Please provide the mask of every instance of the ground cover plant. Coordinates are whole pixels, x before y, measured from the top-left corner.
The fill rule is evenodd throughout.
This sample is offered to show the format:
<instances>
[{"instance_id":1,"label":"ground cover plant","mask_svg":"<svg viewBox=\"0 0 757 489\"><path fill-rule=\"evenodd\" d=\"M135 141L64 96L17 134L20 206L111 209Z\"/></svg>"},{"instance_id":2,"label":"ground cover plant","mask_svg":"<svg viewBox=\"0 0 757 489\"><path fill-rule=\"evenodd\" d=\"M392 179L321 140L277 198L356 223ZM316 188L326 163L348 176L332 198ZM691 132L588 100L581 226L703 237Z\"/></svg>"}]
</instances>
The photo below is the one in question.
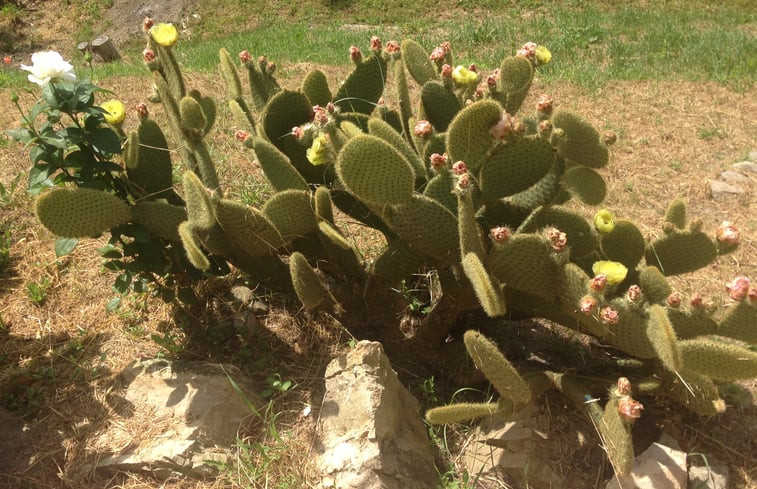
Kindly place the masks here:
<instances>
[{"instance_id":1,"label":"ground cover plant","mask_svg":"<svg viewBox=\"0 0 757 489\"><path fill-rule=\"evenodd\" d=\"M353 271L363 268L359 266L355 268L353 256L356 256L349 242L345 245L344 241L339 240L339 235L332 233L330 235L327 235L332 237L332 241L334 241L341 246L337 247L337 251L342 250L342 255L339 256L344 257L346 256L346 260L334 259L334 255L327 255L328 250L324 244L324 241L320 237L316 240L311 239L309 244L306 239L304 243L293 243L293 241L297 241L292 238L289 243L286 243L286 249L302 246L302 248L298 248L305 251L302 251L302 255L293 255L293 259L290 259L289 264L295 276L295 290L297 290L297 283L305 285L304 287L301 287L298 294L306 305L315 306L314 309L332 300L332 297L339 299L340 302L348 307L342 307L346 312L353 312L354 315L354 309L350 311L351 300L343 300L342 297L349 297L351 295L350 291L342 291L338 293L330 288L324 288L320 282L324 276L311 273L310 268L311 265L305 262L300 257L306 258L306 253L313 252L323 254L324 256L329 256L330 260L336 262L342 266L340 268L342 269L337 271L340 275L347 275L349 272L345 272L345 268L349 270L351 267ZM340 136L338 132L330 133L329 131L339 130L343 132L346 132L344 128L349 128L349 126L345 124L341 124L335 129L329 116L333 116L335 120L337 116L344 116L345 113L350 111L342 111L335 115L328 111L328 100L330 97L323 97L323 104L324 112L319 115L326 118L323 119L323 127L313 128L312 126L307 126L309 121L310 114L307 115L308 120L298 121L290 124L291 121L282 122L279 129L282 129L284 131L280 136L287 135L293 137L291 132L294 127L300 127L300 124L307 127L301 127L301 129L304 133L302 139L298 144L299 146L285 148L290 151L299 152L300 157L304 152L305 160L299 160L302 164L301 168L309 170L312 168L312 160L318 160L319 156L324 156L319 150L321 148L320 143L316 143L318 141L322 143L325 141L326 138L318 135L321 134L329 134L329 142L325 143L326 148L320 150L328 156L329 151L334 151L334 154L338 153L332 148L329 148L329 145L334 143ZM228 146L243 154L245 150L240 147L244 144L251 146L257 156L263 171L270 178L272 165L268 161L264 161L259 154L267 149L269 150L268 154L272 154L276 158L274 161L276 163L273 166L275 169L277 163L280 170L283 166L286 170L287 166L280 163L283 160L278 155L280 154L272 149L264 147L266 138L261 136L261 131L251 126L246 126L244 118L246 117L248 125L251 120L258 124L258 127L262 126L265 127L265 109L261 110L264 115L260 119L254 117L250 118L245 111L241 100L236 100L240 96L232 94L236 101L237 106L229 110L232 113L227 115L230 116L235 115L237 118L236 122L232 123L232 127L236 128L232 131L227 131L225 135L226 140L231 140L231 136L234 131L241 130L247 133L240 133L239 136L240 139L245 139L243 144L237 144L235 147L233 142ZM209 129L210 124L208 123L211 118L207 116L209 110L202 105L204 98L202 95L191 96L200 107L200 110L198 111L191 100L184 101L182 97L178 97L177 103L180 99L182 102L180 104L177 104L179 109L177 114L173 114L173 116L169 112L167 120L169 125L173 125L174 132L172 140L175 138L177 141L187 137L197 137L197 140L199 141L203 140L208 135L207 129ZM223 172L226 170L222 165L218 165L218 174L220 174L220 177L217 177L219 182L218 185L213 181L213 173L208 168L202 168L200 165L207 164L207 161L203 161L201 155L195 168L196 172L199 174L202 182L202 179L209 178L210 180L206 179L203 187L198 186L191 180L192 177L185 177L183 196L187 200L188 203L187 209L191 209L192 199L190 199L186 192L188 189L192 188L193 183L195 185L195 192L193 196L198 200L195 201L195 212L199 208L201 211L211 209L210 211L218 214L221 208L216 206L219 205L219 202L223 202L218 200L214 200L215 196L207 191L203 187L210 187L214 189L221 186L220 184L223 181ZM210 227L202 228L202 222L195 220L194 229L185 232L186 236L180 236L180 239L182 239L182 246L186 248L191 248L193 244L199 244L198 249L205 248L206 250L211 251L212 255L225 256L230 262L239 266L254 275L256 271L254 266L246 267L249 263L246 256L235 250L222 249L219 252L214 251L208 248L214 247L209 239L212 238L212 234L219 231L217 229L213 229L213 224L211 222ZM486 270L483 273L480 266L470 265L470 263L475 261L472 257L468 260L469 265L465 267L465 262L463 261L463 274L458 274L459 277L455 277L455 280L466 280L465 277L473 275L482 278L482 281L485 285L473 288L473 294L468 295L472 300L468 307L477 308L476 296L479 300L483 298L485 301L491 299L492 302L489 302L488 307L490 313L493 313L492 315L496 315L503 310L501 309L502 304L500 300L502 298L497 295L497 293L491 293L492 287L488 287L489 284L487 282L494 282L494 280L501 280L498 276L493 280L489 277L488 281L486 279L490 272ZM453 326L457 315L465 310L464 307L457 309L459 307L459 304L451 308L440 308L435 313L431 303L426 304L426 306L421 306L419 310L423 310L426 307L429 308L428 313L425 317L436 317L436 322L444 324L445 321L439 321L438 315L442 309L447 309L448 314L446 323L449 325L447 330L444 330L435 332L441 336L436 339L442 339L448 335L446 333L452 333L451 338L460 335L462 331L459 327L455 328ZM685 227L686 218L681 217L684 213L682 210L684 208L679 203L673 206L667 216L670 219L676 221L672 229L668 229L666 233L675 235L686 234L687 236L697 236L698 242L706 247L704 238L701 238L701 233L696 228L683 231L682 228ZM585 289L587 280L584 278L581 278L579 281L581 285L575 289L585 291L587 295L592 298L597 302L597 305L610 306L615 299L615 304L620 304L618 301L627 299L623 299L619 295L617 297L613 297L613 291L604 290L600 291ZM299 184L299 180L296 178L295 173L279 170L279 178L271 178L273 190L270 191L272 195L278 196L278 200L283 200L280 194L285 194L287 192L286 185L291 185L294 182L294 186ZM484 256L487 263L491 263L492 261L488 255L496 248L497 244L491 244L488 241L481 241L481 238L478 236L476 238L469 238L471 240L467 243L463 243L461 247L466 247L467 246L477 248L476 251L480 251L478 248L483 248L483 253L473 254L482 262L481 256ZM464 174L473 175L468 177L475 181L473 182L473 186L476 186L476 181L480 183L480 180L483 178L480 173L474 173L472 170L469 171L460 171L460 166L458 165L457 170L460 173L459 175L452 168L447 168L446 173L439 172L439 175L446 175L448 177L448 184L461 186L457 180L464 180L461 178ZM405 278L404 286L400 278L400 282L393 284L395 290L415 290L417 288L415 283L409 283L416 276L414 273L419 270L425 270L428 263L411 263L411 266L417 267L417 269L414 269L411 267L411 271L401 272L407 274ZM349 178L353 178L348 176L343 179L351 181L352 188L348 184L347 187L348 190L354 191L356 186L359 189L363 191L347 192L353 195L361 195L364 198L363 193L367 192L369 196L369 199L374 198L375 194L372 194L372 189L370 188L361 187L361 183L359 179L356 181ZM429 180L429 184L427 185L426 182L420 182L420 185L415 189L416 181L412 183L413 189L411 193L411 199L419 200L417 197L413 197L416 193L420 193L419 189L425 191L430 186L430 180L437 176L437 173L433 173L430 168L425 168L426 174L425 178ZM291 95L291 93L298 92L299 85L297 81L289 84L289 87L282 90L271 89L271 92L280 92L286 93L289 98L287 103L291 103L298 95ZM435 265L440 262L444 265L446 260L451 262L446 264L453 268L455 267L459 268L459 262L456 262L458 260L450 260L443 253L442 256L433 256L435 253L429 253L425 251L423 253L431 255L431 259ZM450 193L455 199L462 199L459 202L447 202L450 205L456 204L456 207L458 208L458 216L462 215L459 213L459 210L461 207L466 208L465 195L468 195L470 197L470 193L460 192L460 194L456 196ZM574 314L573 319L584 320L585 317L575 313L575 304L573 309L566 311L551 311L553 316L562 316L562 314ZM416 320L409 323L411 326L409 330L406 330L407 333L416 332L423 327L424 320L418 320L418 318L415 318ZM524 297L520 297L520 301L507 300L504 303L509 310L519 310L517 305L513 308L513 302L517 304L528 304ZM459 108L462 115L467 110L469 114L475 113L475 110L480 110L479 108L484 104L475 105L464 109L462 109L463 104L459 104L459 99L457 109L452 109L453 112ZM529 137L525 135L517 134L519 131L515 131L515 127L511 127L507 125L503 125L506 132L512 132L513 134L506 134L505 137L506 140L508 137L515 138L515 137ZM233 77L229 74L236 70L228 70L229 58L222 58L223 61L226 64L225 77L227 79L227 83L230 81L230 84L233 86L234 82ZM537 120L539 119L539 116L534 117L534 122L531 124L531 139L536 140L537 137L545 137L541 135L536 137L538 131ZM664 305L660 305L662 309L670 309L672 306L671 304L668 305L670 294L659 294L658 301L663 302L663 298L665 303ZM175 97L175 95L170 92L170 83L167 81L168 91L164 87L160 97L166 103L166 100L170 100L169 97ZM328 213L324 209L327 209L328 207L322 207L329 204L324 204L323 191L320 192L321 214L316 214L316 218L323 218ZM344 166L343 171L350 168L350 161L349 158L343 157L341 161L337 156L337 168ZM451 234L456 235L457 238L471 231L463 226L457 227L456 225L454 231L451 231ZM127 216L122 212L117 222L119 224L124 223L134 218L133 209L129 211L129 215ZM441 120L437 117L434 123L430 126L433 127L444 123L443 119L447 117L450 122L454 119L454 112L451 117L449 112L447 114L442 114ZM510 224L510 231L518 231L527 217L523 221L509 222L507 224ZM247 61L249 70L251 71L260 69L257 60L251 59ZM195 119L194 122L182 121L182 118L188 114L201 114L202 116ZM321 231L322 228L328 229L327 226L336 226L340 224L335 222L329 221L330 224L319 225L325 221L317 221L321 234L324 234L327 232ZM401 297L403 300L409 297L422 302L426 302L426 297L421 295L420 299L413 298L411 293L405 295L394 293L397 297ZM340 311L332 311L330 315L341 318L343 320L343 323L349 326L349 322L345 320L349 316L345 314L342 317ZM555 241L543 242L546 245L549 244L550 247L554 244L559 244L561 240L559 232L553 238ZM584 298L583 293L580 294L576 293L573 294L576 297L572 297L566 303L578 302L575 299L579 301ZM713 241L711 237L708 237L707 240L712 245L717 253L717 247L723 244L723 242ZM455 94L455 89L460 93L464 93L465 91L464 87L459 87L455 85L452 85L454 88L449 91L455 95L456 98L458 94ZM582 207L580 204L579 207L584 212L584 216L593 217L594 212ZM206 266L201 255L194 257L197 264L201 265L202 268ZM417 138L410 138L406 140L408 144L412 145L411 148L416 147L415 144L419 143ZM358 116L352 116L354 125L359 125L364 120ZM325 90L322 90L324 85L321 82L320 85L316 85L320 92L322 94L331 92L328 90L328 85ZM143 198L145 195L152 196L155 192L150 191L143 193L141 198L138 196L137 201L147 200ZM552 248L546 248L548 253L558 257L560 250L552 250ZM512 148L518 144L513 144L517 140L511 139L506 144L501 144L502 147L506 147L508 143ZM371 58L357 60L357 66L365 66L367 59ZM147 134L147 130L143 130L141 125L135 131L138 134ZM590 227L588 228L588 234L602 237L603 235L597 235L595 230ZM352 144L351 140L344 143L343 152L350 149L349 144ZM533 312L529 307L521 305L521 312ZM283 142L281 137L268 138L271 142ZM290 234L294 235L307 234L307 232L299 232L303 230L296 230L291 232ZM435 84L447 89L451 88L449 86L445 86L445 81ZM289 270L284 269L282 274L284 279L288 279L287 277ZM321 169L329 168L328 161L325 161L321 166ZM740 250L735 251L733 256L742 256L743 251ZM343 229L342 236L351 239L353 237L349 235ZM714 235L714 229L716 226L710 221L710 228ZM322 183L324 180L322 176L317 174L316 178L320 178L318 183ZM268 216L270 221L274 219L270 219L273 207L269 208ZM721 217L735 219L731 213ZM326 272L327 274L329 271L328 267L325 267L318 272ZM251 107L255 107L255 101L253 100L250 104L248 101L247 105ZM277 95L268 94L269 99L274 100ZM268 61L263 65L264 70L269 69ZM369 97L362 94L358 99L364 100ZM162 185L158 190L163 190L171 185ZM425 321L427 325L435 323L427 318ZM191 217L188 220L190 226L185 226L185 229L193 225ZM504 100L505 104L511 99L507 94ZM433 110L428 108L425 111L428 114L433 114ZM323 313L316 313L316 315L312 317L324 317ZM172 82L175 86L179 85L179 81L175 79ZM456 219L458 223L463 222L465 220L459 217ZM405 134L410 134L409 126L405 129ZM138 172L132 172L132 175L129 175L130 180L132 178L132 175L138 175ZM144 187L141 190L138 188L143 187L143 185L136 186L138 190L144 192ZM421 240L421 248L428 240ZM30 283L44 283L42 279ZM232 185L229 193L233 194L235 193ZM262 72L255 71L253 76L259 73L265 74L265 71ZM486 128L486 133L488 138L490 127ZM233 207L232 203L227 203L222 205ZM610 217L604 215L606 221L609 223ZM378 129L375 128L375 126L379 124L374 122L374 134ZM714 327L711 322L705 321L710 327ZM403 205L403 203L392 203L389 205ZM178 124L176 119L172 120L171 117L174 117L178 115ZM399 225L395 221L392 224L395 228ZM312 284L315 287L309 288L306 286L307 284ZM313 76L317 77L318 75L310 75L306 79L311 79ZM107 222L105 227L107 228L113 223ZM525 133L528 134L529 132L528 126L525 128ZM459 245L456 243L452 245L449 248L453 248ZM315 97L319 95L310 93L310 97ZM170 336L170 333L166 333L164 340ZM739 302L739 304L748 304L748 301ZM539 178L537 180L543 180L542 175L538 175ZM306 217L304 220L309 222L313 221ZM516 232L515 236L518 236L519 234L527 234L522 232L520 233ZM608 385L605 383L601 389L605 389ZM374 62L379 54L374 54ZM308 149L312 159L308 159ZM100 194L97 194L97 197L94 197L95 199L100 199ZM264 254L269 254L270 246ZM335 100L341 100L343 97L336 97ZM182 158L191 161L189 156ZM187 168L191 169L192 165L188 163ZM301 205L299 211L302 211L305 208ZM501 226L488 226L496 229ZM262 275L270 276L271 274L267 272ZM401 341L402 338L395 338L395 341ZM458 75L461 73L465 74L465 72L461 70L458 72ZM601 228L602 215L599 216ZM649 257L645 257L644 260L651 261ZM633 266L627 268L635 268L636 262L634 262ZM328 290L329 293L324 295L324 290ZM269 87L274 87L273 83L269 83ZM378 100L376 97L373 101L375 104ZM390 113L391 109L387 109L385 112ZM176 125L179 126L179 131L176 131ZM310 178L312 180L312 175L309 177L307 175L304 178ZM521 219L521 217L514 217L515 220ZM174 235L174 243L178 243ZM426 262L430 259L424 258L423 261ZM748 273L748 267L744 269L746 273ZM277 226L276 230L279 231L279 234L282 234ZM429 119L434 119L434 116L429 116ZM375 334L375 332L368 332L367 334ZM491 410L491 405L485 408ZM166 77L166 80L170 79L170 75ZM391 101L390 97L387 97L387 101ZM282 171L284 171L284 177L281 176ZM483 321L483 317L479 318L479 321ZM360 330L353 329L353 333ZM402 130L398 131L397 134L401 134ZM480 185L481 187L486 188L484 184ZM207 201L210 202L209 206L205 203ZM469 204L469 207L473 207L474 204ZM572 209L570 212L579 212ZM168 345L168 341L164 342L163 344ZM268 202L275 201L277 197ZM738 214L738 208L735 209L737 215ZM504 230L501 231L506 234L508 232ZM517 242L519 238L515 238L514 241ZM165 63L165 58L160 62ZM123 199L131 204L128 199ZM568 237L568 242L571 242L570 237ZM667 287L662 287L667 292ZM508 293L519 292L516 290ZM211 150L207 150L208 153L212 153ZM390 166L394 163L386 163ZM413 239L407 238L407 233L405 233L406 239ZM608 302L606 305L604 302L606 299ZM713 408L716 405L710 403ZM304 86L302 92L308 93L304 90ZM385 117L386 120L392 116ZM550 134L550 145L552 143ZM674 170L674 168L668 168L669 170ZM313 294L312 291L314 290L317 293ZM361 323L362 321L356 321L356 323ZM532 100L532 103L535 103L536 100ZM311 107L313 104L309 104L308 107ZM370 132L370 125L367 130ZM202 148L199 154L202 155ZM452 226L449 226L449 229L452 230ZM539 237L542 241L545 238ZM315 73L315 71L310 71L310 73ZM447 96L448 100L453 100ZM138 162L139 155L136 156ZM370 224L375 225L375 221ZM591 325L597 326L592 322ZM620 397L622 392L617 395ZM127 145L127 154L129 146ZM211 145L208 145L209 148L212 148ZM316 205L316 211L319 207ZM284 248L280 246L275 248ZM122 257L116 257L117 260ZM210 265L210 261L208 260L208 265ZM370 316L370 314L366 314L365 316ZM649 405L647 404L647 409L649 409ZM357 53L355 53L355 57L357 57ZM398 69L395 73L399 73ZM401 99L401 97L397 97L397 99ZM559 144L559 140L555 144ZM291 191L288 195L292 195ZM737 309L729 309L733 311ZM546 311L548 315L550 311ZM165 73L165 68L162 71ZM422 84L418 83L419 87ZM449 166L452 166L450 161ZM446 195L446 192L441 195ZM689 214L694 214L690 211ZM280 227L286 224L283 224L279 226ZM472 241L475 244L471 245ZM712 254L708 251L707 254ZM358 254L358 259L361 258ZM284 283L288 280L283 280ZM533 292L533 289L530 289L531 292ZM149 118L143 120L150 120ZM203 122L201 124L198 120ZM581 167L574 167L574 168L581 168ZM70 234L70 233L63 233L63 234ZM539 233L532 233L535 235ZM586 325L584 327L591 327ZM430 73L427 69L426 72ZM263 97L260 98L264 101ZM264 106L261 104L262 109ZM287 251L288 254L291 250ZM435 86L433 83L431 86ZM500 88L495 86L494 88ZM154 117L158 117L156 114ZM360 139L356 139L358 142ZM423 140L420 141L423 144ZM290 160L294 160L290 157ZM472 166L468 164L466 166ZM116 214L120 213L116 211ZM308 233L311 229L308 229ZM396 230L394 232L398 234ZM477 233L473 233L475 236ZM597 295L595 292L599 292ZM749 245L749 240L747 243Z\"/></svg>"}]
</instances>

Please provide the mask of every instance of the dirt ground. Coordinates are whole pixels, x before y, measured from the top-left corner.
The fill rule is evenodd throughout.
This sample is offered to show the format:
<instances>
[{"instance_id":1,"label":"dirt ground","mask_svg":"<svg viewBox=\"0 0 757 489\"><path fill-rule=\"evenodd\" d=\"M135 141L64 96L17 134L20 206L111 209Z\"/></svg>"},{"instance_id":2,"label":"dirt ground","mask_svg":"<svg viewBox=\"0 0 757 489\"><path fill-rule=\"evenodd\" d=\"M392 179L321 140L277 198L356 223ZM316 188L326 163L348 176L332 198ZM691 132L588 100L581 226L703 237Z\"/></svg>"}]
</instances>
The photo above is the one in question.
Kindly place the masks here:
<instances>
[{"instance_id":1,"label":"dirt ground","mask_svg":"<svg viewBox=\"0 0 757 489\"><path fill-rule=\"evenodd\" d=\"M285 298L267 297L269 311L261 315L261 328L252 342L235 336L213 345L202 339L215 325L234 316L239 308L227 292L240 278L233 276L211 284L206 305L188 315L156 300L135 296L117 313L105 314L113 276L103 271L96 250L104 240L85 240L71 255L58 259L53 252L53 236L36 222L32 212L32 200L25 192L28 153L4 135L0 135L0 181L7 189L20 173L19 185L7 204L0 202L0 227L10 230L10 265L0 276L0 377L1 405L17 414L26 425L27 451L17 460L25 469L14 474L0 474L0 486L37 488L172 487L208 488L234 485L233 478L214 482L178 481L163 484L139 475L104 476L87 468L98 455L90 444L114 411L107 396L116 374L133 360L170 352L169 342L184 343L181 355L191 358L233 362L263 384L268 373L275 372L294 380L298 388L280 399L281 430L292 433L296 450L278 462L303 473L316 416L301 420L295 415L306 402L317 412L321 386L319 380L327 361L351 339L349 334L324 316L310 316L297 310ZM705 230L712 233L722 220L731 220L741 229L741 246L735 253L719 258L713 265L674 283L685 298L697 292L717 303L726 303L723 285L738 274L757 278L757 227L755 187L742 196L717 200L708 195L705 183L757 148L757 91L753 86L742 93L715 83L641 81L612 83L590 93L567 84L546 84L537 80L525 106L534 102L542 92L553 96L558 106L574 109L601 130L614 130L619 136L610 164L603 172L610 190L604 207L638 223L648 235L658 234L667 203L677 196L687 199L691 219L701 219ZM667 405L646 404L643 430L657 436L663 430L678 439L687 453L704 453L711 464L727 464L733 488L757 487L757 384L752 381L730 398L727 413L712 419L697 418ZM558 399L549 397L542 407L547 416L555 470L578 487L596 487L609 471L586 420ZM262 173L249 155L234 149L231 115L221 112L211 145L226 157L220 176L233 194ZM104 82L129 108L143 101L149 89L148 78L112 78ZM19 117L7 91L0 91L0 131L18 126ZM406 383L421 397L423 376L397 358L392 358ZM215 76L190 74L188 84L206 94L215 94L220 81ZM65 26L51 27L48 48L66 47ZM39 304L30 299L30 284L45 285L46 299ZM437 395L442 400L460 386L437 379ZM121 16L148 3L115 0ZM32 95L22 94L21 105L27 108L34 101ZM50 17L38 21L40 28L56 24ZM39 8L63 3L51 0L34 4ZM654 441L641 434L637 443ZM254 359L269 358L261 368ZM197 336L186 337L187 329ZM164 339L159 345L152 336ZM189 322L195 329L181 327Z\"/></svg>"}]
</instances>

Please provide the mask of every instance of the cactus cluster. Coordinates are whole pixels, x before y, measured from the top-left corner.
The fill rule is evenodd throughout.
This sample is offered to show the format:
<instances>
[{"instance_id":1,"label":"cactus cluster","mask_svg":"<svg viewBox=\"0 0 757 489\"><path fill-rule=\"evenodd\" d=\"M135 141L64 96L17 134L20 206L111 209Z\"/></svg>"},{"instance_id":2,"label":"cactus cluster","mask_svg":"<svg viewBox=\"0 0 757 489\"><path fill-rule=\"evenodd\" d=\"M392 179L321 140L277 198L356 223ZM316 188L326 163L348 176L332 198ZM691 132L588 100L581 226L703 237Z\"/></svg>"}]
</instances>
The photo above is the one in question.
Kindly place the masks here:
<instances>
[{"instance_id":1,"label":"cactus cluster","mask_svg":"<svg viewBox=\"0 0 757 489\"><path fill-rule=\"evenodd\" d=\"M263 57L255 61L245 50L239 57L246 84L234 59L222 48L218 65L228 88L228 104L244 148L252 152L276 193L259 210L225 198L205 138L217 115L213 102L195 91L187 91L171 48L150 39L145 58L154 75L155 98L161 102L185 167L181 193L174 190L166 135L148 116L128 138L125 165L134 197L129 203L93 190L54 190L41 197L36 208L41 221L59 236L88 236L127 222L138 223L157 236L182 246L190 263L204 271L225 260L253 277L288 283L307 310L328 309L346 316L387 307L371 299L417 274L434 270L435 301L415 335L416 341L442 342L461 313L480 309L493 318L510 312L544 317L594 337L624 355L640 360L646 377L658 379L653 385L699 414L712 414L725 409L716 384L757 376L757 354L743 345L757 342L757 299L748 284L733 284L731 296L737 299L720 318L699 300L685 307L665 277L697 270L737 246L731 230L711 239L696 222L688 223L684 202L672 202L659 239L646 240L636 225L601 210L592 221L567 204L573 197L590 206L602 203L607 187L599 171L609 163L612 135L601 136L591 124L571 111L554 108L550 97L543 97L534 111L521 110L539 64L549 61L548 50L529 44L486 77L475 65L453 67L453 54L448 42L429 52L412 40L385 43L372 38L370 56L351 47L352 71L335 92L320 69L309 73L298 90L282 90L275 78L275 66ZM430 422L446 423L491 414L510 414L552 385L583 404L581 377L555 372L520 373L479 333L467 333L464 340L471 355L502 397L497 403L453 405L429 411ZM609 457L618 473L628 472L631 459L630 420L640 413L626 388L613 389L604 409L595 404L588 412L617 449ZM368 261L341 227L337 211L376 230L386 240L383 252ZM420 88L418 107L412 107L411 80Z\"/></svg>"}]
</instances>

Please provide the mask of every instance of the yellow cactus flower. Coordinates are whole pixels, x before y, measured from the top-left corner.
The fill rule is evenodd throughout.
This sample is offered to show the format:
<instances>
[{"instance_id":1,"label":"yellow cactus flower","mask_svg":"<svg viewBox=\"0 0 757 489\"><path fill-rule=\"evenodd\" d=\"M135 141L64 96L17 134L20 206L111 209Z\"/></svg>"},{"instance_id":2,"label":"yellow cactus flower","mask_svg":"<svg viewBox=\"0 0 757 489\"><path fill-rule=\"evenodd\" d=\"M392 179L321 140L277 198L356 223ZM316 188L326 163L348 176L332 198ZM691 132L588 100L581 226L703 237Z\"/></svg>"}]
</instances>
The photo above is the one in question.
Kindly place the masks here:
<instances>
[{"instance_id":1,"label":"yellow cactus flower","mask_svg":"<svg viewBox=\"0 0 757 489\"><path fill-rule=\"evenodd\" d=\"M178 32L175 26L170 23L158 23L151 27L150 34L153 40L162 46L167 47L173 46L178 41Z\"/></svg>"},{"instance_id":2,"label":"yellow cactus flower","mask_svg":"<svg viewBox=\"0 0 757 489\"><path fill-rule=\"evenodd\" d=\"M478 74L475 72L461 65L459 65L453 70L452 75L453 81L460 86L464 86L473 85L478 83Z\"/></svg>"},{"instance_id":3,"label":"yellow cactus flower","mask_svg":"<svg viewBox=\"0 0 757 489\"><path fill-rule=\"evenodd\" d=\"M535 57L539 65L546 64L550 62L552 56L548 48L542 45L538 45L535 49Z\"/></svg>"},{"instance_id":4,"label":"yellow cactus flower","mask_svg":"<svg viewBox=\"0 0 757 489\"><path fill-rule=\"evenodd\" d=\"M326 134L320 133L313 141L311 147L307 149L306 156L310 163L316 166L329 162L331 158L330 157L329 138Z\"/></svg>"},{"instance_id":5,"label":"yellow cactus flower","mask_svg":"<svg viewBox=\"0 0 757 489\"><path fill-rule=\"evenodd\" d=\"M101 104L100 106L104 111L104 117L106 121L110 124L115 125L120 125L125 118L125 109L123 104L120 100L112 99L114 100L109 100Z\"/></svg>"},{"instance_id":6,"label":"yellow cactus flower","mask_svg":"<svg viewBox=\"0 0 757 489\"><path fill-rule=\"evenodd\" d=\"M613 213L605 209L601 209L595 214L594 219L594 226L600 233L605 234L610 233L614 228L614 217Z\"/></svg>"},{"instance_id":7,"label":"yellow cactus flower","mask_svg":"<svg viewBox=\"0 0 757 489\"><path fill-rule=\"evenodd\" d=\"M624 265L618 262L610 261L598 261L593 264L592 269L595 276L601 275L605 276L609 285L614 285L622 282L626 278L628 270Z\"/></svg>"}]
</instances>

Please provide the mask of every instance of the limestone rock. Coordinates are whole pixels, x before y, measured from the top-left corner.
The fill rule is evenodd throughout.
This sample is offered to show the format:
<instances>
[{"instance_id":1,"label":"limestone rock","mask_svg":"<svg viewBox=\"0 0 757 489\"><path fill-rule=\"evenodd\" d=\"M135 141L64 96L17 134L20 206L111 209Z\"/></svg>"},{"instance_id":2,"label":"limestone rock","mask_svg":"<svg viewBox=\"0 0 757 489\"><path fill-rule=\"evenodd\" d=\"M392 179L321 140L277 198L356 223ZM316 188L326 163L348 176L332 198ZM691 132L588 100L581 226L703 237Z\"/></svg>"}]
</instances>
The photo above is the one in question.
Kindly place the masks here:
<instances>
[{"instance_id":1,"label":"limestone rock","mask_svg":"<svg viewBox=\"0 0 757 489\"><path fill-rule=\"evenodd\" d=\"M714 199L718 199L727 198L743 194L744 190L743 189L720 180L712 180L708 180L708 194Z\"/></svg>"},{"instance_id":2,"label":"limestone rock","mask_svg":"<svg viewBox=\"0 0 757 489\"><path fill-rule=\"evenodd\" d=\"M629 488L642 489L686 489L687 484L686 453L670 445L677 445L674 440L669 441L662 439L658 442L654 443L635 459L630 474L623 477L613 477L604 488L609 489L625 489Z\"/></svg>"},{"instance_id":3,"label":"limestone rock","mask_svg":"<svg viewBox=\"0 0 757 489\"><path fill-rule=\"evenodd\" d=\"M112 391L107 400L115 412L107 429L97 437L93 449L101 455L96 467L121 471L146 471L161 479L176 474L199 476L214 475L214 468L205 461L226 461L242 421L251 414L248 402L257 409L264 404L252 390L237 368L233 366L196 362L174 363L164 360L143 360L122 371L119 378L120 385ZM241 394L234 388L229 378L240 388Z\"/></svg>"},{"instance_id":4,"label":"limestone rock","mask_svg":"<svg viewBox=\"0 0 757 489\"><path fill-rule=\"evenodd\" d=\"M375 489L431 489L436 487L438 481L425 426L420 417L418 401L401 385L379 342L360 341L352 350L328 364L325 375L326 389L318 427L315 464L322 477L322 488Z\"/></svg>"},{"instance_id":5,"label":"limestone rock","mask_svg":"<svg viewBox=\"0 0 757 489\"><path fill-rule=\"evenodd\" d=\"M752 161L744 161L736 163L732 165L731 169L745 175L753 174L751 175L757 175L757 159Z\"/></svg>"},{"instance_id":6,"label":"limestone rock","mask_svg":"<svg viewBox=\"0 0 757 489\"><path fill-rule=\"evenodd\" d=\"M688 471L689 489L727 489L728 485L728 468L725 466L714 465L708 466L697 466L691 465Z\"/></svg>"},{"instance_id":7,"label":"limestone rock","mask_svg":"<svg viewBox=\"0 0 757 489\"><path fill-rule=\"evenodd\" d=\"M741 173L737 171L731 170L722 172L718 177L723 181L732 185L738 186L741 185L748 185L750 182L750 178Z\"/></svg>"}]
</instances>

